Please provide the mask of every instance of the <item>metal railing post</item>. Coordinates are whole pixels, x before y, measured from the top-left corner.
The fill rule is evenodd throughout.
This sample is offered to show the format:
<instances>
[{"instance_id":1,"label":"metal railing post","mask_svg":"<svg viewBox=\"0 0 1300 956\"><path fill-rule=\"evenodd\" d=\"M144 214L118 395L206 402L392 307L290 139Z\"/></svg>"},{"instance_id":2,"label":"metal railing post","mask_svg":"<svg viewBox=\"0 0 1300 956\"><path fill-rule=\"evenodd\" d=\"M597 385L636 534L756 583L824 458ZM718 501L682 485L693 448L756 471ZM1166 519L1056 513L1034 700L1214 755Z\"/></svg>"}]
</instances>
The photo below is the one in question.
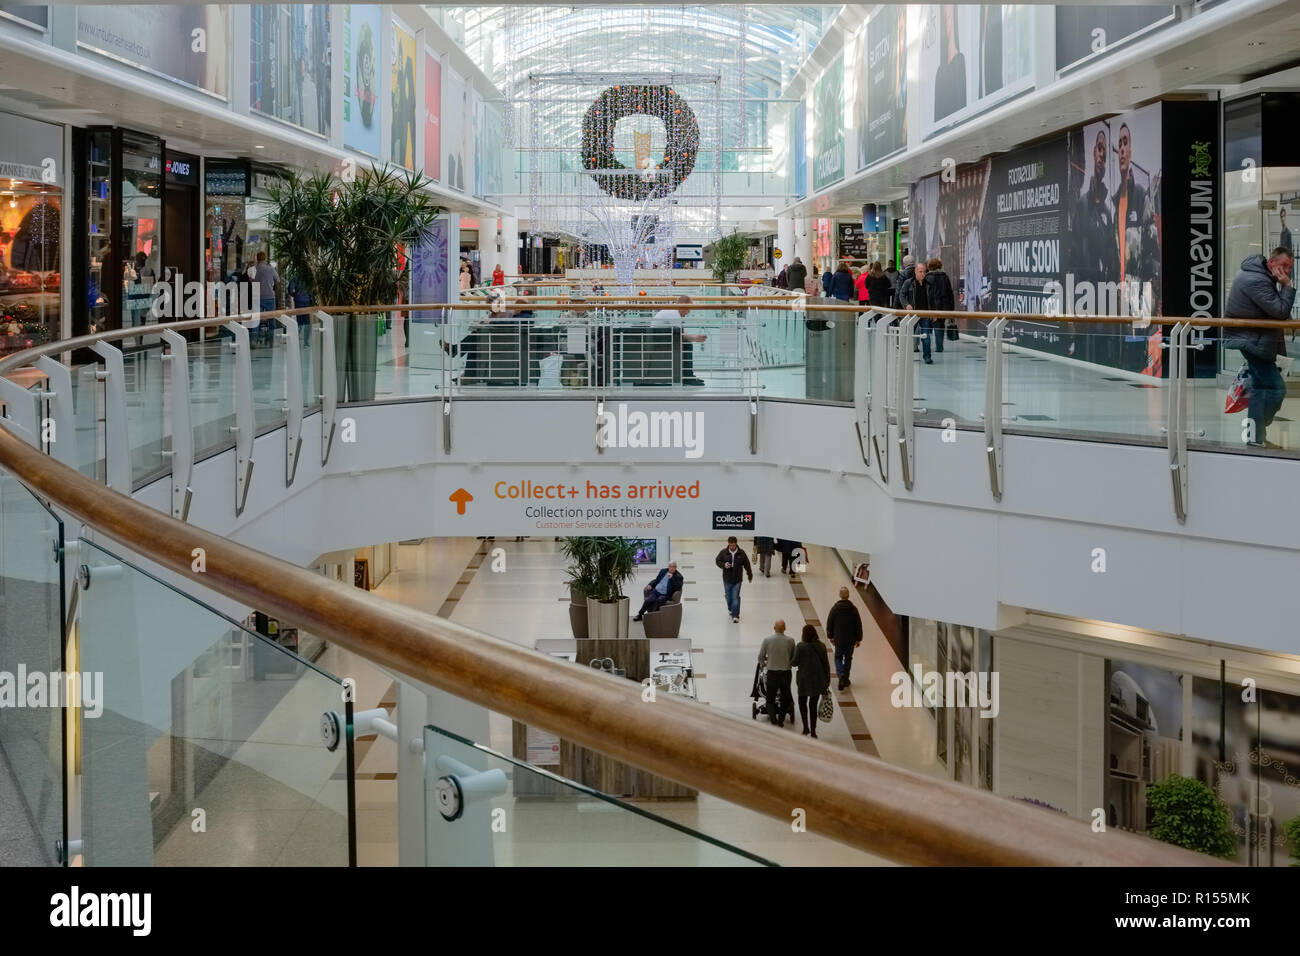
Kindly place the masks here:
<instances>
[{"instance_id":1,"label":"metal railing post","mask_svg":"<svg viewBox=\"0 0 1300 956\"><path fill-rule=\"evenodd\" d=\"M442 441L444 454L449 454L452 449L452 408L454 385L453 375L455 359L453 353L444 348L441 363L442 370L441 423ZM457 345L456 331L457 327L455 310L448 308L443 310L443 331L440 338L442 344Z\"/></svg>"},{"instance_id":2,"label":"metal railing post","mask_svg":"<svg viewBox=\"0 0 1300 956\"><path fill-rule=\"evenodd\" d=\"M230 427L236 438L236 460L235 517L241 516L246 504L254 465L252 454L255 425L252 398L251 353L248 328L238 321L231 321L225 326L234 335L234 341L228 345L235 352L234 405L236 424Z\"/></svg>"},{"instance_id":3,"label":"metal railing post","mask_svg":"<svg viewBox=\"0 0 1300 956\"><path fill-rule=\"evenodd\" d=\"M314 315L318 323L313 328L313 333L320 335L320 348L316 350L320 363L320 373L318 379L319 392L317 399L321 405L321 467L326 464L330 453L335 432L338 391L334 318L321 310Z\"/></svg>"},{"instance_id":4,"label":"metal railing post","mask_svg":"<svg viewBox=\"0 0 1300 956\"><path fill-rule=\"evenodd\" d=\"M304 399L302 377L302 360L298 322L297 318L280 315L275 318L282 327L286 346L284 358L286 427L286 467L285 476L286 488L293 484L302 443L302 424L304 412Z\"/></svg>"},{"instance_id":5,"label":"metal railing post","mask_svg":"<svg viewBox=\"0 0 1300 956\"><path fill-rule=\"evenodd\" d=\"M1187 341L1191 328L1188 323L1180 322L1174 325L1170 335L1169 352L1170 365L1167 395L1167 416L1166 435L1175 515L1180 524L1186 521L1188 486L1186 375Z\"/></svg>"},{"instance_id":6,"label":"metal railing post","mask_svg":"<svg viewBox=\"0 0 1300 956\"><path fill-rule=\"evenodd\" d=\"M897 344L898 334L891 315L886 314L874 326L875 342L872 350L870 439L882 482L888 483L889 464L887 451L889 416L889 386L890 350Z\"/></svg>"},{"instance_id":7,"label":"metal railing post","mask_svg":"<svg viewBox=\"0 0 1300 956\"><path fill-rule=\"evenodd\" d=\"M1002 409L1004 380L1004 365L1002 359L1002 338L1007 319L1003 317L996 317L988 324L986 338L986 361L984 431L990 486L994 500L1001 501L1004 486Z\"/></svg>"},{"instance_id":8,"label":"metal railing post","mask_svg":"<svg viewBox=\"0 0 1300 956\"><path fill-rule=\"evenodd\" d=\"M192 481L194 462L194 442L191 422L188 353L188 343L182 334L169 329L163 329L161 338L170 351L161 357L170 366L169 415L171 427L170 450L162 453L170 459L172 516L186 522L192 497Z\"/></svg>"},{"instance_id":9,"label":"metal railing post","mask_svg":"<svg viewBox=\"0 0 1300 956\"><path fill-rule=\"evenodd\" d=\"M911 342L919 317L915 315L908 315L900 322L898 339L897 372L897 411L899 434L898 443L905 488L910 491L913 486L915 475L914 413L915 370L911 350L905 347Z\"/></svg>"},{"instance_id":10,"label":"metal railing post","mask_svg":"<svg viewBox=\"0 0 1300 956\"><path fill-rule=\"evenodd\" d=\"M104 381L104 405L102 417L104 422L104 445L106 469L105 479L108 487L122 494L130 494L132 490L129 436L127 427L123 353L113 344L101 341L93 343L92 348L103 360L105 368L95 373L96 381Z\"/></svg>"},{"instance_id":11,"label":"metal railing post","mask_svg":"<svg viewBox=\"0 0 1300 956\"><path fill-rule=\"evenodd\" d=\"M40 437L46 451L68 467L76 468L75 416L72 399L72 380L70 367L49 356L39 356L34 363L36 368L47 376L50 387L41 393L44 416L40 422ZM46 422L53 426L47 437Z\"/></svg>"},{"instance_id":12,"label":"metal railing post","mask_svg":"<svg viewBox=\"0 0 1300 956\"><path fill-rule=\"evenodd\" d=\"M871 383L873 350L872 341L873 324L879 317L880 313L871 312L858 315L856 319L855 336L854 387L855 427L863 463L869 469L871 461L870 443L873 397Z\"/></svg>"}]
</instances>

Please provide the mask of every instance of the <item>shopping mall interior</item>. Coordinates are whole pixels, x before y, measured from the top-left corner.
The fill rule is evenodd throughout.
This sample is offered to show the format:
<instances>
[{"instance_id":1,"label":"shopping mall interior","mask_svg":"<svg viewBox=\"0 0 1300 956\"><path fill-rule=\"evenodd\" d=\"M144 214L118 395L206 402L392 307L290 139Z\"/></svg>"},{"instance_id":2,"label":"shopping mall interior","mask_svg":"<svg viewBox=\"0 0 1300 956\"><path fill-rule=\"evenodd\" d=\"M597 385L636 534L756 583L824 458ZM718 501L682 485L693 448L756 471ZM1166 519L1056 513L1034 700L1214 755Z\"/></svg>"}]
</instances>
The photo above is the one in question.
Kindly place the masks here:
<instances>
[{"instance_id":1,"label":"shopping mall interior","mask_svg":"<svg viewBox=\"0 0 1300 956\"><path fill-rule=\"evenodd\" d=\"M1300 325L1289 214L1300 220L1300 165L1287 124L1300 112L1300 0L1201 0L1171 4L38 5L0 4L0 866L62 868L137 866L1237 866L1300 866L1300 633L1285 597L1300 579Z\"/></svg>"}]
</instances>

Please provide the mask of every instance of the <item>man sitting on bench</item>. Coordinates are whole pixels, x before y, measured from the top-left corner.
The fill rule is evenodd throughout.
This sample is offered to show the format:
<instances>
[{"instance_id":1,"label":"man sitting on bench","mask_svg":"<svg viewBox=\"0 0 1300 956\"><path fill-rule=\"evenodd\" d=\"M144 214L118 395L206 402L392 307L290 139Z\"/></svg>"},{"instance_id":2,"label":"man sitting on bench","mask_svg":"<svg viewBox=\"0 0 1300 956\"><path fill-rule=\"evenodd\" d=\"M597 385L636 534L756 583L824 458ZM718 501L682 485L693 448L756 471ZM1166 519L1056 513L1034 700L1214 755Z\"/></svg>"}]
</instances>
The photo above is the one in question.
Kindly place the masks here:
<instances>
[{"instance_id":1,"label":"man sitting on bench","mask_svg":"<svg viewBox=\"0 0 1300 956\"><path fill-rule=\"evenodd\" d=\"M641 621L645 613L657 610L671 599L672 595L683 589L684 577L678 572L676 563L670 561L666 567L660 571L654 580L644 588L645 597L643 605L632 620Z\"/></svg>"}]
</instances>

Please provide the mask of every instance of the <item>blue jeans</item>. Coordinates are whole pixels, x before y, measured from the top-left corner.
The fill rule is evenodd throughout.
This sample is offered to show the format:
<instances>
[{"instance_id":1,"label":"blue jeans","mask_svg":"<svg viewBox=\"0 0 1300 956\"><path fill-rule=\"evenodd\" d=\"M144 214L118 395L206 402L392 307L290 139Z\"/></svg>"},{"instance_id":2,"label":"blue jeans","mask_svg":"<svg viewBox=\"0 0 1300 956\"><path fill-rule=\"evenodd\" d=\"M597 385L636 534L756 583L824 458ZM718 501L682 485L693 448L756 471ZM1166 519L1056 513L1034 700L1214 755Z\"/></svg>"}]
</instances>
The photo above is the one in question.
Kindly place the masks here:
<instances>
[{"instance_id":1,"label":"blue jeans","mask_svg":"<svg viewBox=\"0 0 1300 956\"><path fill-rule=\"evenodd\" d=\"M733 583L728 583L724 582L724 592L729 612L733 617L738 617L740 613L741 601L740 597L741 585L740 580Z\"/></svg>"},{"instance_id":2,"label":"blue jeans","mask_svg":"<svg viewBox=\"0 0 1300 956\"><path fill-rule=\"evenodd\" d=\"M1281 372L1274 363L1243 353L1246 362L1250 371L1250 383L1248 416L1254 423L1255 432L1253 441L1261 443L1265 442L1265 432L1268 425L1272 423L1277 412L1281 407L1286 394L1286 387Z\"/></svg>"},{"instance_id":3,"label":"blue jeans","mask_svg":"<svg viewBox=\"0 0 1300 956\"><path fill-rule=\"evenodd\" d=\"M834 659L837 676L842 680L850 678L851 666L854 650L854 644L848 644L842 647L835 645Z\"/></svg>"},{"instance_id":4,"label":"blue jeans","mask_svg":"<svg viewBox=\"0 0 1300 956\"><path fill-rule=\"evenodd\" d=\"M931 356L931 334L933 333L935 340L935 351L943 352L943 341L944 327L935 323L944 321L927 318L921 318L917 326L920 336L923 358L925 360L929 360Z\"/></svg>"}]
</instances>

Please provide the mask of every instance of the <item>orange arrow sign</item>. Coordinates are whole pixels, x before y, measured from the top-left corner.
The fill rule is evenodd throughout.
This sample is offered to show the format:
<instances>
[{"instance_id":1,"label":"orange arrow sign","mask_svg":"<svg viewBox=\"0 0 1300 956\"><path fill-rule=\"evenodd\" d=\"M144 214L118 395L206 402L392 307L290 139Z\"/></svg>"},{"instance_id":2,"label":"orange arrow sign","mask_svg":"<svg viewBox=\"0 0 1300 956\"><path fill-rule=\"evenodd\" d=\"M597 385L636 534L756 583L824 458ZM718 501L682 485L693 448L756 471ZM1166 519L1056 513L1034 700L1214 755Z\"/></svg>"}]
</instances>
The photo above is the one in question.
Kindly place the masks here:
<instances>
[{"instance_id":1,"label":"orange arrow sign","mask_svg":"<svg viewBox=\"0 0 1300 956\"><path fill-rule=\"evenodd\" d=\"M449 496L449 501L456 503L457 515L464 515L466 511L466 504L473 500L473 495L462 487Z\"/></svg>"}]
</instances>

